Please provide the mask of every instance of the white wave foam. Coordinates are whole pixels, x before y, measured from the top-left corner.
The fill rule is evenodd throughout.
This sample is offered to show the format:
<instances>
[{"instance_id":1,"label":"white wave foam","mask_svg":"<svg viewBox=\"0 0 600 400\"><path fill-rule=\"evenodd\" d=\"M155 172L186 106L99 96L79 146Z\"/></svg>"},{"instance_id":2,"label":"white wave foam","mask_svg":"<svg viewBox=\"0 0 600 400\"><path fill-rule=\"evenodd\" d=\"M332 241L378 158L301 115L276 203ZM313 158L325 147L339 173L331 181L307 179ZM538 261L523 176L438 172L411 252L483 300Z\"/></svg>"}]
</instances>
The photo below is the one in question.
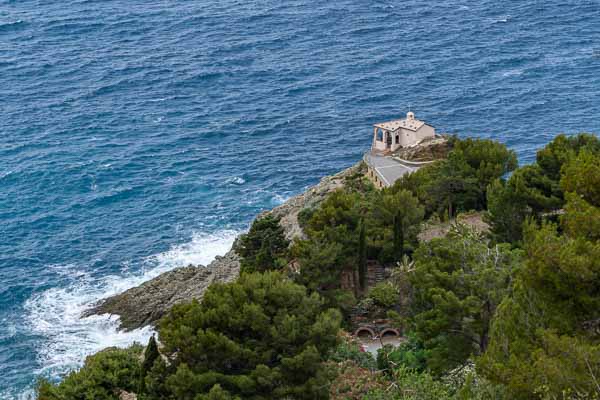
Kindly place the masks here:
<instances>
[{"instance_id":1,"label":"white wave foam","mask_svg":"<svg viewBox=\"0 0 600 400\"><path fill-rule=\"evenodd\" d=\"M235 177L228 178L225 182L228 184L242 185L246 183L245 179L241 177L237 176L233 176Z\"/></svg>"},{"instance_id":2,"label":"white wave foam","mask_svg":"<svg viewBox=\"0 0 600 400\"><path fill-rule=\"evenodd\" d=\"M86 356L110 346L125 347L136 341L144 343L152 333L152 329L147 327L129 332L117 332L118 318L106 316L94 316L82 319L80 315L100 299L126 290L174 268L191 264L207 264L217 256L227 253L238 233L234 231L223 231L216 234L194 234L190 242L172 247L169 251L150 257L143 261L143 270L130 274L106 276L95 280L89 272L83 272L74 265L60 266L60 273L71 277L72 283L65 287L52 288L33 296L26 302L27 320L32 333L43 337L38 346L37 353L41 368L37 373L54 378L81 366Z\"/></svg>"},{"instance_id":3,"label":"white wave foam","mask_svg":"<svg viewBox=\"0 0 600 400\"><path fill-rule=\"evenodd\" d=\"M525 70L521 69L517 68L518 69L511 69L504 72L502 74L503 77L515 76L519 76L523 74Z\"/></svg>"},{"instance_id":4,"label":"white wave foam","mask_svg":"<svg viewBox=\"0 0 600 400\"><path fill-rule=\"evenodd\" d=\"M279 194L275 194L271 200L274 205L280 205L286 202L291 197L287 196L283 196Z\"/></svg>"}]
</instances>

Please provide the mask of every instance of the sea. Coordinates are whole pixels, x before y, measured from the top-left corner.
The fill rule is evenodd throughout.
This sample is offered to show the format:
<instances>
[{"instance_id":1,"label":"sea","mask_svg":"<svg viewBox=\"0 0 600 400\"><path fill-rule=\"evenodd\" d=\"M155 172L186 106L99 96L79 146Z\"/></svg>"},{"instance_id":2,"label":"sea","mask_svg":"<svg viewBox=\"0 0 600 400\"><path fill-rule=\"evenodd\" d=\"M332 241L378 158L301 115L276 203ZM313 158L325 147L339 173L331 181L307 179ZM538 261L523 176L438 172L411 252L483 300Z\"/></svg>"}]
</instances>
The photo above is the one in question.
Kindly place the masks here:
<instances>
[{"instance_id":1,"label":"sea","mask_svg":"<svg viewBox=\"0 0 600 400\"><path fill-rule=\"evenodd\" d=\"M436 127L436 132L497 139L516 151L522 164L532 162L538 149L558 133L600 132L600 0L467 1L251 0L192 1L148 0L0 0L0 399L32 399L38 377L56 380L82 365L86 356L106 347L147 341L151 328L119 333L115 316L80 318L81 313L103 298L139 284L167 270L190 264L205 265L228 249L237 234L246 230L257 213L278 205L328 175L355 163L370 146L373 123L401 117L409 110Z\"/></svg>"}]
</instances>

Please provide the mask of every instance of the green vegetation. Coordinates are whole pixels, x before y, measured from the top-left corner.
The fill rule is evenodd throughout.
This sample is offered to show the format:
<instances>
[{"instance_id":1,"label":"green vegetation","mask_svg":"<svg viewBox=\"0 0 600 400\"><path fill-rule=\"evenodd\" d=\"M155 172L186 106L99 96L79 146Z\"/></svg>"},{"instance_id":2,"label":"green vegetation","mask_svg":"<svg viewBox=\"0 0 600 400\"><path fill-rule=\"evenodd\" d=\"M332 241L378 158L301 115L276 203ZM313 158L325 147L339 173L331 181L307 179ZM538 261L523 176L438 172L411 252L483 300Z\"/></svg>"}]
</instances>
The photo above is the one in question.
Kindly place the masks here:
<instances>
[{"instance_id":1,"label":"green vegetation","mask_svg":"<svg viewBox=\"0 0 600 400\"><path fill-rule=\"evenodd\" d=\"M242 258L241 265L242 272L263 272L268 270L281 269L285 264L285 258L289 243L285 238L278 219L271 216L268 216L258 219L253 223L248 233L242 236L237 251Z\"/></svg>"},{"instance_id":2,"label":"green vegetation","mask_svg":"<svg viewBox=\"0 0 600 400\"><path fill-rule=\"evenodd\" d=\"M454 139L454 147L446 160L442 160L420 169L416 172L400 179L394 186L395 191L405 189L411 191L425 207L426 215L436 214L442 218L455 216L459 213L471 210L481 210L486 208L487 200L487 188L491 182L504 176L518 167L515 153L499 143L491 140L471 139L462 140Z\"/></svg>"},{"instance_id":3,"label":"green vegetation","mask_svg":"<svg viewBox=\"0 0 600 400\"><path fill-rule=\"evenodd\" d=\"M378 224L378 228L384 233L384 242L389 243L389 236L391 236L391 241L392 245L389 259L400 260L405 253L406 249L406 242L416 243L416 229L424 217L424 211L417 198L413 196L411 192L407 190L400 190L396 192L384 191L377 199L374 211L374 215ZM387 230L391 230L391 235L387 234ZM386 251L385 245L382 250Z\"/></svg>"},{"instance_id":4,"label":"green vegetation","mask_svg":"<svg viewBox=\"0 0 600 400\"><path fill-rule=\"evenodd\" d=\"M366 290L367 286L367 261L368 263L367 256L366 232L364 219L361 219L359 231L358 254L358 265L359 287L361 291Z\"/></svg>"},{"instance_id":5,"label":"green vegetation","mask_svg":"<svg viewBox=\"0 0 600 400\"><path fill-rule=\"evenodd\" d=\"M375 285L369 290L367 298L372 299L375 305L386 308L391 308L398 303L399 299L399 294L398 290L392 283L388 282L382 282Z\"/></svg>"},{"instance_id":6,"label":"green vegetation","mask_svg":"<svg viewBox=\"0 0 600 400\"><path fill-rule=\"evenodd\" d=\"M342 340L329 356L329 361L338 362L351 361L361 368L368 369L373 371L377 369L378 365L377 362L371 354L361 350L358 343L348 340Z\"/></svg>"},{"instance_id":7,"label":"green vegetation","mask_svg":"<svg viewBox=\"0 0 600 400\"><path fill-rule=\"evenodd\" d=\"M379 370L388 372L392 372L401 367L419 373L424 372L427 366L427 352L424 347L422 341L421 343L414 333L408 336L406 341L395 347L387 344L378 350L377 359L377 365Z\"/></svg>"},{"instance_id":8,"label":"green vegetation","mask_svg":"<svg viewBox=\"0 0 600 400\"><path fill-rule=\"evenodd\" d=\"M328 350L335 345L340 322L339 313L335 310L322 311L322 301L317 294L307 295L305 288L290 281L275 271L262 274L242 274L236 283L211 285L201 303L195 302L174 307L172 313L160 323L160 332L165 354L172 360L168 375L163 378L173 398L191 398L202 393L207 394L212 390L255 399L281 398L286 397L313 399L326 398L327 376L321 362Z\"/></svg>"},{"instance_id":9,"label":"green vegetation","mask_svg":"<svg viewBox=\"0 0 600 400\"><path fill-rule=\"evenodd\" d=\"M154 365L155 361L160 357L160 355L156 341L154 335L149 339L149 341L144 352L144 358L141 365L140 378L140 384L139 388L138 393L146 393L145 382L146 377Z\"/></svg>"},{"instance_id":10,"label":"green vegetation","mask_svg":"<svg viewBox=\"0 0 600 400\"><path fill-rule=\"evenodd\" d=\"M46 380L40 380L37 388L39 400L69 400L73 399L90 400L119 400L119 390L134 392L139 388L140 371L139 358L143 348L138 345L126 349L120 349L112 348L104 350L87 358L83 367L77 372L73 372L64 378L60 384L55 385Z\"/></svg>"},{"instance_id":11,"label":"green vegetation","mask_svg":"<svg viewBox=\"0 0 600 400\"><path fill-rule=\"evenodd\" d=\"M499 308L493 327L489 349L480 362L481 369L493 379L507 385L516 398L528 398L540 394L548 398L596 398L600 393L597 378L600 374L600 341L598 334L600 311L600 230L600 193L598 189L600 181L600 157L583 150L578 156L563 161L560 183L566 199L565 211L559 225L547 222L527 225L525 232L525 247L527 259L514 285L514 292L505 298Z\"/></svg>"},{"instance_id":12,"label":"green vegetation","mask_svg":"<svg viewBox=\"0 0 600 400\"><path fill-rule=\"evenodd\" d=\"M372 391L362 399L367 400L387 400L391 399L396 400L449 400L453 398L451 394L451 389L443 383L436 380L430 375L426 373L418 373L403 367L395 369L393 379L394 385L387 390L380 389Z\"/></svg>"},{"instance_id":13,"label":"green vegetation","mask_svg":"<svg viewBox=\"0 0 600 400\"><path fill-rule=\"evenodd\" d=\"M482 354L486 349L489 338L489 326L496 308L507 292L514 273L520 261L520 251L510 251L510 246L500 244L489 249L486 238L463 226L458 226L444 238L436 239L422 245L414 255L415 269L411 276L411 282L414 289L413 317L415 332L427 351L427 367L437 375L464 364L472 355Z\"/></svg>"},{"instance_id":14,"label":"green vegetation","mask_svg":"<svg viewBox=\"0 0 600 400\"><path fill-rule=\"evenodd\" d=\"M243 273L235 283L211 285L202 301L178 305L159 324L160 353L153 337L143 353L139 345L124 350L110 349L88 358L82 369L65 377L59 385L41 380L38 390L40 400L117 399L121 391L135 392L140 400L172 399L407 399L498 400L521 399L600 399L600 141L593 135L570 136L559 135L537 154L536 163L518 168L515 154L497 141L453 138L448 158L432 163L399 180L392 188L377 191L359 172L348 178L344 187L332 193L315 208L302 210L298 217L305 236L289 244L277 219L269 216L257 219L238 245ZM356 321L380 321L403 331L404 342L380 349L376 360L353 341L339 333L340 326L356 329ZM490 226L489 232L458 223L452 218L472 210L479 210ZM419 229L426 218L428 227L445 220L452 227L430 240L419 242ZM381 273L370 287L374 274L372 267Z\"/></svg>"},{"instance_id":15,"label":"green vegetation","mask_svg":"<svg viewBox=\"0 0 600 400\"><path fill-rule=\"evenodd\" d=\"M498 242L505 242L519 245L523 237L523 223L530 217L540 222L544 216L552 215L564 205L564 191L560 184L561 170L568 161L575 158L582 152L589 154L600 154L600 141L596 136L585 134L569 137L563 135L559 135L543 149L538 152L535 164L522 167L515 172L507 182L496 181L491 186L488 192L488 210L487 219L490 224L494 239Z\"/></svg>"}]
</instances>

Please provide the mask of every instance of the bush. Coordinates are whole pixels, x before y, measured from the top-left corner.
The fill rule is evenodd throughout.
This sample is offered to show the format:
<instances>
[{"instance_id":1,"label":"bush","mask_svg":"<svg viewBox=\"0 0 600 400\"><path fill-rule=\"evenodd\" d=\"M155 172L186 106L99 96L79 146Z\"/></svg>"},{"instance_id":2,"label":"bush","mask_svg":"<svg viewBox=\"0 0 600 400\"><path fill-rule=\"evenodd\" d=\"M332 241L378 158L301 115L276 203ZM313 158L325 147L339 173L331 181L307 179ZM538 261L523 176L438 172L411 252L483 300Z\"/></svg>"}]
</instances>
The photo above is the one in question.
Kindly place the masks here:
<instances>
[{"instance_id":1,"label":"bush","mask_svg":"<svg viewBox=\"0 0 600 400\"><path fill-rule=\"evenodd\" d=\"M544 223L540 226L526 223L524 241L527 259L517 276L512 293L503 300L496 313L492 327L488 349L479 362L479 368L489 379L507 385L513 398L592 398L599 393L595 377L600 376L600 347L597 338L600 303L600 271L598 261L600 257L600 193L597 186L600 181L600 157L583 150L579 155L566 162L561 168L561 181L567 201L560 225Z\"/></svg>"},{"instance_id":2,"label":"bush","mask_svg":"<svg viewBox=\"0 0 600 400\"><path fill-rule=\"evenodd\" d=\"M399 299L399 293L395 286L388 282L382 282L377 284L371 288L368 294L368 298L372 299L376 305L384 308L388 308L392 307L398 303Z\"/></svg>"},{"instance_id":3,"label":"bush","mask_svg":"<svg viewBox=\"0 0 600 400\"><path fill-rule=\"evenodd\" d=\"M336 377L333 381L330 387L330 400L362 400L369 392L377 390L384 390L389 384L381 373L370 369L362 368L352 361L344 361L333 364L331 362L327 364L331 371L336 373Z\"/></svg>"},{"instance_id":4,"label":"bush","mask_svg":"<svg viewBox=\"0 0 600 400\"><path fill-rule=\"evenodd\" d=\"M411 191L425 207L426 217L436 214L441 217L446 216L453 217L459 213L473 209L477 210L486 209L486 191L489 184L495 180L501 178L516 168L517 160L514 151L508 150L504 144L486 139L471 139L461 140L455 139L453 149L446 159L437 161L426 166L411 174L406 175L395 183L393 190L398 191L405 189Z\"/></svg>"},{"instance_id":5,"label":"bush","mask_svg":"<svg viewBox=\"0 0 600 400\"><path fill-rule=\"evenodd\" d=\"M366 400L449 400L453 398L450 387L436 380L430 375L426 373L417 373L405 368L398 368L394 374L394 385L390 386L388 390L376 389L363 398Z\"/></svg>"},{"instance_id":6,"label":"bush","mask_svg":"<svg viewBox=\"0 0 600 400\"><path fill-rule=\"evenodd\" d=\"M38 383L37 392L37 400L68 400L72 399L89 400L118 400L120 391L136 392L140 381L140 364L139 360L143 346L135 345L125 349L110 348L88 357L80 370L71 373L58 384L54 384L46 380L42 380Z\"/></svg>"},{"instance_id":7,"label":"bush","mask_svg":"<svg viewBox=\"0 0 600 400\"><path fill-rule=\"evenodd\" d=\"M330 361L338 362L347 361L352 361L357 365L362 368L373 370L377 369L377 364L372 354L361 349L359 344L350 340L343 340L332 352L329 357Z\"/></svg>"},{"instance_id":8,"label":"bush","mask_svg":"<svg viewBox=\"0 0 600 400\"><path fill-rule=\"evenodd\" d=\"M408 340L395 347L391 345L386 345L377 351L377 366L379 370L391 372L398 368L405 368L412 371L419 372L423 372L426 368L426 352L422 343L418 340L414 334L409 334Z\"/></svg>"}]
</instances>

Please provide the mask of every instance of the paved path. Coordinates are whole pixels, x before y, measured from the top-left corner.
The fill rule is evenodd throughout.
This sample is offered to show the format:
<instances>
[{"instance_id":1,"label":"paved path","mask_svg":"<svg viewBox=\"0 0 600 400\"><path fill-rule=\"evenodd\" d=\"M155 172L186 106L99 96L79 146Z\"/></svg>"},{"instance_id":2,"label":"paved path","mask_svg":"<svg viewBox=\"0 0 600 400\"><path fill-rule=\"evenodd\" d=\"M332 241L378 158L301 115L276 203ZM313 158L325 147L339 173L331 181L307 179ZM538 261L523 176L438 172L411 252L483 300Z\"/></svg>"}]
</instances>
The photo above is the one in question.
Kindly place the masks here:
<instances>
[{"instance_id":1,"label":"paved path","mask_svg":"<svg viewBox=\"0 0 600 400\"><path fill-rule=\"evenodd\" d=\"M387 337L375 339L367 338L360 338L358 339L362 347L365 351L371 353L376 359L378 350L384 346L384 345L389 344L397 348L401 343L405 341L406 339L399 337Z\"/></svg>"},{"instance_id":2,"label":"paved path","mask_svg":"<svg viewBox=\"0 0 600 400\"><path fill-rule=\"evenodd\" d=\"M390 186L394 184L394 182L405 174L415 171L420 167L404 165L400 162L389 157L380 156L367 153L365 156L365 160L378 174L385 184L385 186Z\"/></svg>"}]
</instances>

